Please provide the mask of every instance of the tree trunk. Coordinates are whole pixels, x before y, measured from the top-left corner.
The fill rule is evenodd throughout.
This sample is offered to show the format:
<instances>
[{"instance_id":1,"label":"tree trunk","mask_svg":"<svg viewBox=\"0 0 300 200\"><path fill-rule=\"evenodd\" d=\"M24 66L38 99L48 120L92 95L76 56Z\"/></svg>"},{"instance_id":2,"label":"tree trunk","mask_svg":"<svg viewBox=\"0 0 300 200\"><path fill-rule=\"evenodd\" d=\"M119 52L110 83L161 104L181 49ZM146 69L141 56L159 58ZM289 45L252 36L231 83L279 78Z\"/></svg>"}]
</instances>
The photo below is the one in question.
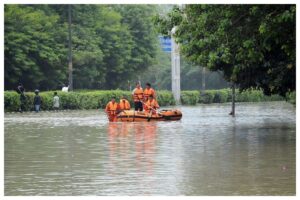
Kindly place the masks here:
<instances>
[{"instance_id":1,"label":"tree trunk","mask_svg":"<svg viewBox=\"0 0 300 200\"><path fill-rule=\"evenodd\" d=\"M202 67L202 90L205 91L206 89L206 84L205 77L206 79L205 74L205 67Z\"/></svg>"},{"instance_id":2,"label":"tree trunk","mask_svg":"<svg viewBox=\"0 0 300 200\"><path fill-rule=\"evenodd\" d=\"M235 117L235 85L233 82L232 89L232 110L230 114L234 117Z\"/></svg>"},{"instance_id":3,"label":"tree trunk","mask_svg":"<svg viewBox=\"0 0 300 200\"><path fill-rule=\"evenodd\" d=\"M69 86L68 90L71 91L73 90L73 78L72 74L73 70L72 59L72 45L71 28L71 6L69 3L68 8L68 47L69 51L68 54L69 52L68 59L68 70L69 76L68 80L69 82Z\"/></svg>"}]
</instances>

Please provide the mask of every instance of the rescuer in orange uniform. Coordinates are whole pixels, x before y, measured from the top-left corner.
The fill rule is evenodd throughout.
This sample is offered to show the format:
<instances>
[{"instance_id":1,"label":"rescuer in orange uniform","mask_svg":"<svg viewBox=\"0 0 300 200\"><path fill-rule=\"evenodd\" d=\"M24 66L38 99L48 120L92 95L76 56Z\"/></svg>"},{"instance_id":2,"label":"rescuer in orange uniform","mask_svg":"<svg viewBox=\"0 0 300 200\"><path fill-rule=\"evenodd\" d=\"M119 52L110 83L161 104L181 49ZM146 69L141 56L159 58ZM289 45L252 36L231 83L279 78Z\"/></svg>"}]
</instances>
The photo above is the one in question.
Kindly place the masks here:
<instances>
[{"instance_id":1,"label":"rescuer in orange uniform","mask_svg":"<svg viewBox=\"0 0 300 200\"><path fill-rule=\"evenodd\" d=\"M142 87L141 88L139 81L137 84L136 82L136 87L133 91L132 93L132 97L134 101L135 112L136 111L143 111L143 105L141 101L143 100L144 96L143 90Z\"/></svg>"},{"instance_id":2,"label":"rescuer in orange uniform","mask_svg":"<svg viewBox=\"0 0 300 200\"><path fill-rule=\"evenodd\" d=\"M116 101L115 103L115 99L113 96L111 100L106 106L105 111L107 114L110 122L115 122L116 120L117 115L120 109L120 107Z\"/></svg>"},{"instance_id":3,"label":"rescuer in orange uniform","mask_svg":"<svg viewBox=\"0 0 300 200\"><path fill-rule=\"evenodd\" d=\"M148 113L152 111L152 114L156 114L156 109L160 108L159 107L158 103L157 102L153 97L152 95L149 95L149 97L148 101L144 104L145 112Z\"/></svg>"},{"instance_id":4,"label":"rescuer in orange uniform","mask_svg":"<svg viewBox=\"0 0 300 200\"><path fill-rule=\"evenodd\" d=\"M154 89L152 87L151 89L151 84L150 83L146 83L146 87L144 91L144 97L147 98L148 101L149 96L152 95L155 100L156 98L156 93Z\"/></svg>"},{"instance_id":5,"label":"rescuer in orange uniform","mask_svg":"<svg viewBox=\"0 0 300 200\"><path fill-rule=\"evenodd\" d=\"M131 107L129 102L126 98L125 96L122 96L121 100L120 98L120 103L119 104L120 110L130 110Z\"/></svg>"}]
</instances>

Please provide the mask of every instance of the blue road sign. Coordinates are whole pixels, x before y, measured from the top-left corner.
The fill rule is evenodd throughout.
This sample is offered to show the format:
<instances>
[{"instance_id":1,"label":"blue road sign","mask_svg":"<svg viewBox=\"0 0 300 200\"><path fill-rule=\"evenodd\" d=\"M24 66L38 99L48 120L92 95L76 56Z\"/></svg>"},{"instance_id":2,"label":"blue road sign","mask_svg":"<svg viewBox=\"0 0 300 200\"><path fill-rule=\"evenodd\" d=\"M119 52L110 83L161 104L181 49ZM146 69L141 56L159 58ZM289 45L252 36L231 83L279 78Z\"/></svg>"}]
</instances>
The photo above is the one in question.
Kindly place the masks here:
<instances>
[{"instance_id":1,"label":"blue road sign","mask_svg":"<svg viewBox=\"0 0 300 200\"><path fill-rule=\"evenodd\" d=\"M165 52L171 52L172 48L171 50L171 38L169 37L159 36L159 38L162 50Z\"/></svg>"}]
</instances>

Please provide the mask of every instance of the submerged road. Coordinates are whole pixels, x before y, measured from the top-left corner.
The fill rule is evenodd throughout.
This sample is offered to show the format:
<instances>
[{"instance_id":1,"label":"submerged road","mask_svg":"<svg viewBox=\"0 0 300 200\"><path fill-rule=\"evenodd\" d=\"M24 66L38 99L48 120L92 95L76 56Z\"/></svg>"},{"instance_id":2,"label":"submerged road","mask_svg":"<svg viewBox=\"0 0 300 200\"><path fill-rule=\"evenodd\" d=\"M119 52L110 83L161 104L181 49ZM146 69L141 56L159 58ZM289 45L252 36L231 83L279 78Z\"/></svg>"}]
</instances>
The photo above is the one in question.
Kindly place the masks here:
<instances>
[{"instance_id":1,"label":"submerged road","mask_svg":"<svg viewBox=\"0 0 300 200\"><path fill-rule=\"evenodd\" d=\"M241 103L237 104L235 119L229 116L230 104L217 104L177 107L183 111L182 121L160 122L109 123L103 111L96 110L30 113L6 113L4 121L5 129L5 174L4 191L5 195L296 195L296 135L295 106L285 102L266 102L264 103Z\"/></svg>"}]
</instances>

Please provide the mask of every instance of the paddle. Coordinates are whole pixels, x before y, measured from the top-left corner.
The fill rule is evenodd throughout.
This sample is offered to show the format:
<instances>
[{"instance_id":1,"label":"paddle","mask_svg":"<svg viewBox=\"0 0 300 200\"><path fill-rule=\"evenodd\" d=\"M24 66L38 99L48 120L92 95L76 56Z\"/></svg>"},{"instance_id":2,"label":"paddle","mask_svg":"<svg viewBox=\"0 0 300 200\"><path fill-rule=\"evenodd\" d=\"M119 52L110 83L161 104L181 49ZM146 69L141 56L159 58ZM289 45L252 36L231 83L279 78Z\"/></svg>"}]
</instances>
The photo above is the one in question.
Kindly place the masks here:
<instances>
[{"instance_id":1,"label":"paddle","mask_svg":"<svg viewBox=\"0 0 300 200\"><path fill-rule=\"evenodd\" d=\"M152 114L153 113L151 108L150 114L148 116L148 120L147 121L149 122L151 120Z\"/></svg>"}]
</instances>

